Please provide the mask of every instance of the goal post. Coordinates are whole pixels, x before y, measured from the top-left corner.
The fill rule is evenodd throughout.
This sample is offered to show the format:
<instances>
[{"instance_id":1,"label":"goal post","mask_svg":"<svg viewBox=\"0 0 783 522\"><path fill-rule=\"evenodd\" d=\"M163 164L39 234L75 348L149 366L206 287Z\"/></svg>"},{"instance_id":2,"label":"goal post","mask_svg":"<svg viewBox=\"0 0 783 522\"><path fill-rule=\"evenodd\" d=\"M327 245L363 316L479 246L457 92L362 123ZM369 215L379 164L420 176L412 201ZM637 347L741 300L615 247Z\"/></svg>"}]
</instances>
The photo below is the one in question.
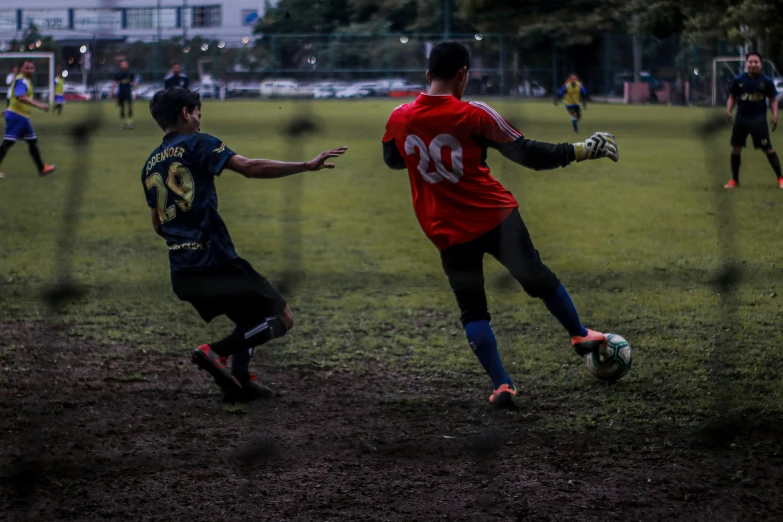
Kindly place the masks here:
<instances>
[{"instance_id":1,"label":"goal post","mask_svg":"<svg viewBox=\"0 0 783 522\"><path fill-rule=\"evenodd\" d=\"M47 86L46 91L48 94L48 101L50 106L54 106L55 97L53 84L55 76L55 53L51 52L0 52L0 70L2 70L3 80L13 66L24 60L48 60ZM3 86L4 89L9 86Z\"/></svg>"},{"instance_id":2,"label":"goal post","mask_svg":"<svg viewBox=\"0 0 783 522\"><path fill-rule=\"evenodd\" d=\"M745 59L740 57L733 56L731 57L717 57L712 60L712 107L718 104L718 91L721 85L719 81L719 73L729 72L733 76L738 76L744 69ZM772 61L765 59L762 64L762 72L766 69L771 73L770 76L776 77L780 77L780 74Z\"/></svg>"}]
</instances>

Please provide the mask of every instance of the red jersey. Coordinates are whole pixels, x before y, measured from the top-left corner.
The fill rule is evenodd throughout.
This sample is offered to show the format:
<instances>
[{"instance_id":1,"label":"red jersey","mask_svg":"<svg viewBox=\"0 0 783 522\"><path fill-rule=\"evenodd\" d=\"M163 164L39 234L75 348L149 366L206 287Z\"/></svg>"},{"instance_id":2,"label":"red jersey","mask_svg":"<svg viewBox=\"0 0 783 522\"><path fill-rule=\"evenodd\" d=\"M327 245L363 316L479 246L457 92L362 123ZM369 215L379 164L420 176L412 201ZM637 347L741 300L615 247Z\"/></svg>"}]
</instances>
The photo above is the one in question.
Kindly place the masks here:
<instances>
[{"instance_id":1,"label":"red jersey","mask_svg":"<svg viewBox=\"0 0 783 522\"><path fill-rule=\"evenodd\" d=\"M402 105L393 111L388 121L383 142L393 142L404 159L409 174L415 213L422 229L439 250L470 241L493 229L506 219L518 205L513 195L491 176L486 160L486 142L505 143L513 142L522 137L521 133L486 104L478 102L462 102L451 96L433 96L421 94L414 102Z\"/></svg>"}]
</instances>

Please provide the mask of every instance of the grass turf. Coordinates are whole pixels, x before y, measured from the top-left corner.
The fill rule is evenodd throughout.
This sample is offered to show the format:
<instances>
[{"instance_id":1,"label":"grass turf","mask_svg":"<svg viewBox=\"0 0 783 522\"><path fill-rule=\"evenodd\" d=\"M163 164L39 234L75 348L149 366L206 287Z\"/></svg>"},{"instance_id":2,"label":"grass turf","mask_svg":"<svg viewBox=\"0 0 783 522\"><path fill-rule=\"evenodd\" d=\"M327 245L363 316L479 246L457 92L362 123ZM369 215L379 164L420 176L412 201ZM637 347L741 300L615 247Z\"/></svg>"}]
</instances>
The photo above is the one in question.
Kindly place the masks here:
<instances>
[{"instance_id":1,"label":"grass turf","mask_svg":"<svg viewBox=\"0 0 783 522\"><path fill-rule=\"evenodd\" d=\"M588 375L583 362L570 351L566 334L538 301L528 298L493 259L485 263L490 306L502 356L524 400L534 400L552 413L541 426L554 429L694 425L720 412L778 417L781 412L781 333L779 218L783 197L763 156L750 150L743 156L743 189L726 194L721 187L728 177L728 125L707 138L696 129L712 112L699 109L592 105L585 113L579 140L595 129L616 134L622 160L588 162L553 172L529 172L490 152L493 174L516 194L537 249L569 290L587 326L624 335L634 347L634 367L624 381L609 389ZM407 174L385 169L379 142L387 116L397 104L386 101L296 103L271 101L205 103L201 130L222 137L229 147L247 156L302 160L334 146L350 146L336 169L276 181L250 181L228 172L216 182L222 211L239 253L273 281L282 281L287 271L301 269L305 277L285 292L297 320L291 335L264 348L265 364L357 368L368 359L426 375L447 376L455 386L475 386L477 402L486 400L490 385L466 343L436 250L421 233L412 211ZM151 228L139 174L149 152L159 143L161 133L139 102L135 131L122 131L114 106L70 104L61 116L33 115L45 161L58 163L58 174L39 180L23 143L14 147L1 167L7 178L0 185L0 321L56 321L65 324L69 336L113 344L185 355L190 347L221 337L231 326L224 318L205 326L190 306L177 300L170 290L166 248ZM90 142L88 186L78 210L79 226L74 246L73 277L88 288L87 295L54 316L39 297L57 274L56 246L61 233L69 182L85 171L85 156L74 154L70 127L98 110L105 120ZM491 104L531 138L546 141L576 141L566 112L549 104L498 101ZM734 295L712 283L727 253L735 256L744 274ZM283 132L294 117L313 117L318 132L297 140Z\"/></svg>"}]
</instances>

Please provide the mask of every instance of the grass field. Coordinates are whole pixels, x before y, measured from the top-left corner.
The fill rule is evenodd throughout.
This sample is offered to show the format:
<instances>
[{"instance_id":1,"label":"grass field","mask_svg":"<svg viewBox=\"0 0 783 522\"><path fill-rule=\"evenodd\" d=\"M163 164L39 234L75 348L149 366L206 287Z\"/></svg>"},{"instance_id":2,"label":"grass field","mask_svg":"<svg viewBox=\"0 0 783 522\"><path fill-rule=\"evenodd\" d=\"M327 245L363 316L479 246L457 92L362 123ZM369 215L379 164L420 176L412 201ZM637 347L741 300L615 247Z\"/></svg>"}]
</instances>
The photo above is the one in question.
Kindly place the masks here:
<instances>
[{"instance_id":1,"label":"grass field","mask_svg":"<svg viewBox=\"0 0 783 522\"><path fill-rule=\"evenodd\" d=\"M634 347L634 367L625 379L610 389L593 379L570 349L567 337L538 301L527 297L493 260L486 263L490 307L502 355L520 391L520 412L507 414L524 421L525 438L560 435L616 437L627 460L640 451L698 460L713 457L693 453L685 435L718 418L740 419L745 428L761 420L779 429L783 405L780 215L783 197L763 156L750 150L742 157L743 189L727 194L721 187L728 177L728 125L708 139L696 130L711 113L701 109L593 105L584 113L582 139L592 130L610 131L618 138L621 162L594 161L551 172L528 172L491 152L489 162L496 177L515 193L539 252L568 288L587 326L624 335ZM325 376L337 372L358 388L378 387L377 408L406 411L451 408L453 415L484 419L490 385L466 344L436 250L423 235L413 215L407 174L385 169L379 142L387 116L397 104L385 101L295 103L273 101L208 103L203 108L202 130L223 138L229 147L247 156L302 160L333 146L350 146L335 170L275 181L250 181L227 172L217 181L221 210L240 254L276 282L288 271L301 270L304 277L286 291L297 324L289 336L264 348L255 359L256 370L278 377L275 387L286 393L286 375L306 371ZM16 146L1 167L7 178L0 184L0 326L7 334L0 334L1 384L32 377L37 362L17 363L21 349L48 341L27 331L49 331L56 346L90 346L91 357L104 358L129 391L151 371L143 360L185 361L190 348L222 336L231 326L224 318L207 325L170 291L166 248L151 228L141 186L140 168L162 135L140 103L134 132L121 131L114 107L71 104L62 117L34 115L45 161L58 163L58 174L39 180L23 145ZM57 274L56 246L62 229L69 183L85 172L86 157L73 155L68 129L94 109L105 117L89 147L89 174L74 245L73 277L88 293L59 313L49 311L40 296ZM575 141L566 112L548 103L489 102L531 138L552 142ZM780 465L780 441L734 431L727 440L757 462ZM736 256L742 275L736 293L712 284L727 255ZM301 139L287 138L283 130L293 118L304 115L316 119L319 132ZM212 412L231 424L235 409ZM428 384L406 395L409 380ZM547 514L530 503L528 513ZM301 512L282 519L309 519ZM4 406L9 419L17 408Z\"/></svg>"}]
</instances>

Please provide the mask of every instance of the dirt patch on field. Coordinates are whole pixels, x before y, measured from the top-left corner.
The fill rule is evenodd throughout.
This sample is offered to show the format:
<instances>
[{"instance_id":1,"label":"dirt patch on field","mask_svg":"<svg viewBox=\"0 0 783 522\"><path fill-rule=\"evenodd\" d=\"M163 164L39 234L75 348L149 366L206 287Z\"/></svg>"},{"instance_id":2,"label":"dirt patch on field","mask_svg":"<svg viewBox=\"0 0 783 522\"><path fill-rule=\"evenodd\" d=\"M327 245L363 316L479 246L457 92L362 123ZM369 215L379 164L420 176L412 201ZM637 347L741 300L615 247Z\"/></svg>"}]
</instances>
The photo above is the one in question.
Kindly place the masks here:
<instances>
[{"instance_id":1,"label":"dirt patch on field","mask_svg":"<svg viewBox=\"0 0 783 522\"><path fill-rule=\"evenodd\" d=\"M742 448L733 447L724 427L710 432L612 432L558 433L547 429L547 412L522 391L519 411L491 411L476 388L451 381L413 376L370 362L359 372L263 368L264 380L281 392L281 397L245 405L226 405L211 382L182 356L138 352L123 346L106 347L72 340L65 330L43 323L0 323L0 422L3 434L0 462L0 518L10 520L257 520L261 521L566 520L773 520L783 515L783 504L778 493L783 476L780 430L748 432L748 424L731 425L730 433L744 432Z\"/></svg>"}]
</instances>

